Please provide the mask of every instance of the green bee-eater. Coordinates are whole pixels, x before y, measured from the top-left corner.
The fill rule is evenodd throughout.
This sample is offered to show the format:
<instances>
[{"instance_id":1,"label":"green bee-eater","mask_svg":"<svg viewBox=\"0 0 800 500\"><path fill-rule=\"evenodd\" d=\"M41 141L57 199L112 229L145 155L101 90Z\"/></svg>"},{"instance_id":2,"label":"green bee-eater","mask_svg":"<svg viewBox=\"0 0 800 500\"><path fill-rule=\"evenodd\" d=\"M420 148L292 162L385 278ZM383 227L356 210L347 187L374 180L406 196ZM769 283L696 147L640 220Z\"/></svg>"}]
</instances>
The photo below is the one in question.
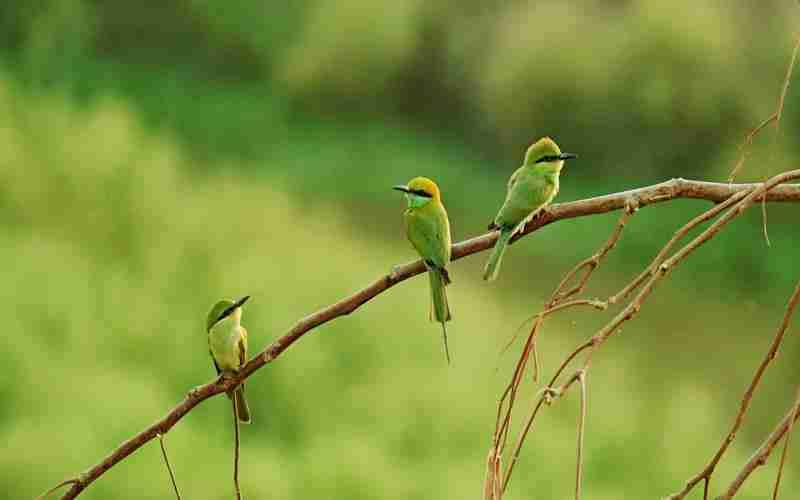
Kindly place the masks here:
<instances>
[{"instance_id":1,"label":"green bee-eater","mask_svg":"<svg viewBox=\"0 0 800 500\"><path fill-rule=\"evenodd\" d=\"M237 301L223 300L218 301L212 308L207 317L207 329L209 349L217 374L238 372L240 367L244 365L247 359L248 342L246 329L241 325L242 306L250 297L246 296ZM244 385L242 382L227 396L235 398L238 419L244 423L250 423L250 412L244 394Z\"/></svg>"},{"instance_id":2,"label":"green bee-eater","mask_svg":"<svg viewBox=\"0 0 800 500\"><path fill-rule=\"evenodd\" d=\"M444 348L448 364L450 360L445 323L451 319L450 311L445 288L451 282L447 268L451 257L451 238L449 221L446 210L441 201L440 191L436 183L426 177L416 177L406 184L392 187L405 193L408 206L404 213L407 237L425 263L430 281L431 303L430 319L442 324Z\"/></svg>"},{"instance_id":3,"label":"green bee-eater","mask_svg":"<svg viewBox=\"0 0 800 500\"><path fill-rule=\"evenodd\" d=\"M485 267L484 280L493 281L498 273L503 255L509 242L516 231L520 229L542 209L550 203L559 191L559 176L565 160L578 157L574 154L562 153L558 145L547 136L532 144L527 150L523 165L514 172L508 183L506 200L488 229L499 229L500 234Z\"/></svg>"}]
</instances>

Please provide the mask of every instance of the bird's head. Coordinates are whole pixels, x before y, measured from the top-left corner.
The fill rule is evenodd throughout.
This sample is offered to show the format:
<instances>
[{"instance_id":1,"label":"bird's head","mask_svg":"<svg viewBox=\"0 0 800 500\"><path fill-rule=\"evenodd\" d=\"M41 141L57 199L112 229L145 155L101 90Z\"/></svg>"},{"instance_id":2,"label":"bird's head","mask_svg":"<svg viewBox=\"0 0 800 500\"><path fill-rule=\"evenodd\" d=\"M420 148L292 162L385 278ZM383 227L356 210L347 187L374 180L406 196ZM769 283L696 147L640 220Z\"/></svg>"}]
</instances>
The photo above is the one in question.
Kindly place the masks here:
<instances>
[{"instance_id":1,"label":"bird's head","mask_svg":"<svg viewBox=\"0 0 800 500\"><path fill-rule=\"evenodd\" d=\"M235 302L233 301L224 299L216 302L208 314L206 324L207 328L207 332L218 323L226 319L230 318L238 322L241 318L242 311L241 308L244 303L251 297L245 296Z\"/></svg>"},{"instance_id":2,"label":"bird's head","mask_svg":"<svg viewBox=\"0 0 800 500\"><path fill-rule=\"evenodd\" d=\"M394 186L393 189L404 192L408 201L408 206L414 208L424 206L432 200L440 201L441 197L439 189L435 182L428 178L424 177L416 177L410 181L405 185Z\"/></svg>"},{"instance_id":3,"label":"bird's head","mask_svg":"<svg viewBox=\"0 0 800 500\"><path fill-rule=\"evenodd\" d=\"M550 137L544 137L532 144L527 151L525 157L524 165L529 166L539 165L552 170L559 172L563 166L565 160L577 158L577 155L568 153L562 153L558 145Z\"/></svg>"}]
</instances>

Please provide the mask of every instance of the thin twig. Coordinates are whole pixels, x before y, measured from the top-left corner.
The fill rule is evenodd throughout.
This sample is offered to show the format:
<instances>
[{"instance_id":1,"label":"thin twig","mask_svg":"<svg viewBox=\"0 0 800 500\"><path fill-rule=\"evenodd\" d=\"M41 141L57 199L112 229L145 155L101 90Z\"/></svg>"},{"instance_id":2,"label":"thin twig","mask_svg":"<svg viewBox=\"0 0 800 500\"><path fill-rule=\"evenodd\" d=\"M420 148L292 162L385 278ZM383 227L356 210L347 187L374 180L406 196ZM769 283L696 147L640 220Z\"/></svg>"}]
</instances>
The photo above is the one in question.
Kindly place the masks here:
<instances>
[{"instance_id":1,"label":"thin twig","mask_svg":"<svg viewBox=\"0 0 800 500\"><path fill-rule=\"evenodd\" d=\"M716 498L719 500L729 500L734 496L742 485L756 468L765 464L770 454L778 443L788 431L800 415L796 408L800 405L800 400L795 400L790 409L767 438L745 464L724 493Z\"/></svg>"},{"instance_id":2,"label":"thin twig","mask_svg":"<svg viewBox=\"0 0 800 500\"><path fill-rule=\"evenodd\" d=\"M774 122L775 126L774 142L777 143L779 135L781 118L784 110L785 100L791 80L792 75L800 47L800 37L798 37L794 45L793 51L785 75L775 111L761 123L746 134L743 142L739 145L740 157L729 175L728 181L732 182L744 164L750 153L749 148L757 135L770 124Z\"/></svg>"},{"instance_id":3,"label":"thin twig","mask_svg":"<svg viewBox=\"0 0 800 500\"><path fill-rule=\"evenodd\" d=\"M728 177L728 182L733 182L740 169L741 169L750 153L749 148L757 135L770 124L778 120L778 113L775 112L753 129L746 134L743 142L739 145L740 155L738 160Z\"/></svg>"},{"instance_id":4,"label":"thin twig","mask_svg":"<svg viewBox=\"0 0 800 500\"><path fill-rule=\"evenodd\" d=\"M498 404L498 414L502 413L503 407L507 404L504 417L495 431L496 439L493 444L501 455L504 451L510 426L510 422L518 387L522 380L522 373L532 352L534 360L534 381L538 382L539 368L539 363L536 339L545 317L558 311L571 307L588 305L600 310L605 309L606 303L600 301L587 299L565 300L582 292L592 274L599 266L601 262L616 245L629 218L636 210L638 203L634 198L626 202L624 211L607 241L591 256L583 260L566 273L564 277L556 287L543 309L537 314L525 345L518 361L511 381L504 392ZM565 290L581 270L585 270L579 281L569 289Z\"/></svg>"},{"instance_id":5,"label":"thin twig","mask_svg":"<svg viewBox=\"0 0 800 500\"><path fill-rule=\"evenodd\" d=\"M784 109L785 100L791 80L792 75L798 54L798 50L800 50L800 36L798 36L795 42L791 58L786 72L778 102L777 108L775 113L776 117L775 122L775 136L776 142L779 135L780 124Z\"/></svg>"},{"instance_id":6,"label":"thin twig","mask_svg":"<svg viewBox=\"0 0 800 500\"><path fill-rule=\"evenodd\" d=\"M177 500L181 500L181 498L176 482L174 474L169 461L165 447L164 438L164 434L158 434L158 438L159 440L163 458L169 474L171 481Z\"/></svg>"},{"instance_id":7,"label":"thin twig","mask_svg":"<svg viewBox=\"0 0 800 500\"><path fill-rule=\"evenodd\" d=\"M800 178L800 170L793 170L773 177L766 182L757 186L707 228L670 257L661 262L653 272L647 282L629 304L587 341L570 354L562 366L566 366L580 351L589 348L584 364L586 368L597 348L618 331L624 322L630 320L637 315L645 301L653 291L657 283L664 278L690 254L716 236L724 226L740 215L755 202L759 200L779 184ZM536 404L521 433L504 477L504 492L506 488L521 448L535 418L545 398L550 396L551 392L545 391ZM708 212L720 213L715 206L705 214L697 217L677 232L676 236L688 231L687 226L698 220L706 220ZM560 390L554 391L557 397L574 381L574 374ZM547 388L552 388L552 383Z\"/></svg>"},{"instance_id":8,"label":"thin twig","mask_svg":"<svg viewBox=\"0 0 800 500\"><path fill-rule=\"evenodd\" d=\"M578 425L576 479L575 490L575 499L580 500L581 492L582 467L583 461L583 448L585 428L587 401L586 370L580 370L578 378L580 385L580 389L581 398L579 423Z\"/></svg>"},{"instance_id":9,"label":"thin twig","mask_svg":"<svg viewBox=\"0 0 800 500\"><path fill-rule=\"evenodd\" d=\"M790 420L780 460L773 492L772 500L777 500L781 480L787 457L791 439L791 435L794 425L795 420L798 418L798 411L800 411L800 404L796 404L800 399L800 391L799 389L795 399L796 403L794 416Z\"/></svg>"},{"instance_id":10,"label":"thin twig","mask_svg":"<svg viewBox=\"0 0 800 500\"><path fill-rule=\"evenodd\" d=\"M79 480L75 478L71 478L63 481L48 490L37 497L36 496L36 500L44 500L48 496L59 489L65 486L72 484L77 484Z\"/></svg>"},{"instance_id":11,"label":"thin twig","mask_svg":"<svg viewBox=\"0 0 800 500\"><path fill-rule=\"evenodd\" d=\"M630 282L619 292L608 299L608 304L615 304L621 300L624 300L653 274L672 249L675 244L682 239L692 230L699 225L715 217L720 213L745 197L750 191L740 191L710 209L695 217L674 233L670 240L664 245L651 262L639 275Z\"/></svg>"},{"instance_id":12,"label":"thin twig","mask_svg":"<svg viewBox=\"0 0 800 500\"><path fill-rule=\"evenodd\" d=\"M74 481L63 499L74 499L88 486L160 433L165 434L196 406L207 399L229 391L265 365L273 361L307 333L328 322L351 313L370 300L396 285L425 271L422 261L418 260L404 265L381 277L363 289L298 321L288 332L249 360L235 376L218 379L190 391L184 399L167 414L124 442ZM514 240L536 231L546 225L562 220L605 213L621 209L633 201L640 207L680 198L722 202L737 192L748 191L762 184L738 184L716 183L679 179L673 179L662 183L622 192L566 203L552 205L539 216L528 223ZM494 231L453 245L452 251L453 261L492 248L496 241L498 232ZM770 190L766 201L775 202L800 202L800 185L786 185Z\"/></svg>"},{"instance_id":13,"label":"thin twig","mask_svg":"<svg viewBox=\"0 0 800 500\"><path fill-rule=\"evenodd\" d=\"M235 491L237 500L241 500L241 494L238 475L239 471L239 449L240 451L239 423L237 403L237 397L233 394L231 398L233 411L234 433L235 440L234 441L234 459L233 478L235 487Z\"/></svg>"},{"instance_id":14,"label":"thin twig","mask_svg":"<svg viewBox=\"0 0 800 500\"><path fill-rule=\"evenodd\" d=\"M717 465L728 448L734 440L737 433L743 422L754 393L760 382L769 364L776 356L792 317L800 299L800 282L798 282L789 300L781 323L766 354L762 360L742 398L739 409L730 430L717 451L707 465L693 477L689 479L682 490L668 497L668 500L681 500L702 480L709 481ZM704 500L708 495L704 494Z\"/></svg>"}]
</instances>

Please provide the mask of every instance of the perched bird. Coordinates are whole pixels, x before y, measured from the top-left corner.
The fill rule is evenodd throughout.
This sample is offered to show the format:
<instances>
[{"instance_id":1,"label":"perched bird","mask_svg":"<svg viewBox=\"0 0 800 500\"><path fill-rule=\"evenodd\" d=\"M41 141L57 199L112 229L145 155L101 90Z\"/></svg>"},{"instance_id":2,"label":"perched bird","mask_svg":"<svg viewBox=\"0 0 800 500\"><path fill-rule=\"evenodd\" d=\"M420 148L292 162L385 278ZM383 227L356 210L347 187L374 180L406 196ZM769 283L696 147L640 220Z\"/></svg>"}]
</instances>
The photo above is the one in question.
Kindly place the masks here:
<instances>
[{"instance_id":1,"label":"perched bird","mask_svg":"<svg viewBox=\"0 0 800 500\"><path fill-rule=\"evenodd\" d=\"M451 238L449 221L446 210L441 201L440 191L436 183L426 177L416 177L406 185L393 186L393 189L404 192L409 207L404 211L404 217L408 239L423 260L428 271L431 295L430 321L440 322L442 326L444 347L448 364L450 360L445 323L451 319L450 311L445 288L451 282L447 268L451 257Z\"/></svg>"},{"instance_id":2,"label":"perched bird","mask_svg":"<svg viewBox=\"0 0 800 500\"><path fill-rule=\"evenodd\" d=\"M486 264L483 278L488 281L494 280L498 273L503 255L509 242L516 231L520 229L542 209L550 203L559 191L559 176L565 160L578 157L574 154L562 153L558 145L547 136L532 144L527 150L523 165L514 172L508 183L506 200L488 229L498 229L500 233L493 250Z\"/></svg>"},{"instance_id":3,"label":"perched bird","mask_svg":"<svg viewBox=\"0 0 800 500\"><path fill-rule=\"evenodd\" d=\"M225 373L236 373L246 363L248 345L246 329L240 324L242 313L242 306L250 297L245 296L235 302L228 300L220 300L212 308L208 315L206 324L210 354L218 375ZM228 393L229 397L235 398L238 420L244 423L251 423L250 412L244 394L244 384L242 383Z\"/></svg>"}]
</instances>

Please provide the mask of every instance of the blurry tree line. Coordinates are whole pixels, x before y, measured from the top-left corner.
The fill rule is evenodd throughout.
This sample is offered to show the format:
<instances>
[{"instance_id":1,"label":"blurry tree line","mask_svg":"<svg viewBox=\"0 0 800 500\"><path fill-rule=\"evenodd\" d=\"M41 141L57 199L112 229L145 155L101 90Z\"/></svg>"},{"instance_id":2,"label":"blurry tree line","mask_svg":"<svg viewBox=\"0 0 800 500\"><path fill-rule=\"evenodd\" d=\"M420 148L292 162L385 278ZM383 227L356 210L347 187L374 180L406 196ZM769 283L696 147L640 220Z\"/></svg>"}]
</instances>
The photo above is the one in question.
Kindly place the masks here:
<instances>
[{"instance_id":1,"label":"blurry tree line","mask_svg":"<svg viewBox=\"0 0 800 500\"><path fill-rule=\"evenodd\" d=\"M185 0L10 0L0 3L0 43L7 64L39 86L81 78L85 61L103 61L141 69L151 75L177 72L216 85L247 85L284 104L294 113L346 121L398 120L435 135L460 138L505 172L532 138L549 133L590 160L587 176L618 175L636 180L682 176L719 178L730 167L743 134L773 111L788 58L798 13L796 2L774 0L719 2L637 0L525 1L301 0L292 2ZM782 127L795 130L800 113L790 92ZM785 145L786 153L796 153L796 146Z\"/></svg>"}]
</instances>

